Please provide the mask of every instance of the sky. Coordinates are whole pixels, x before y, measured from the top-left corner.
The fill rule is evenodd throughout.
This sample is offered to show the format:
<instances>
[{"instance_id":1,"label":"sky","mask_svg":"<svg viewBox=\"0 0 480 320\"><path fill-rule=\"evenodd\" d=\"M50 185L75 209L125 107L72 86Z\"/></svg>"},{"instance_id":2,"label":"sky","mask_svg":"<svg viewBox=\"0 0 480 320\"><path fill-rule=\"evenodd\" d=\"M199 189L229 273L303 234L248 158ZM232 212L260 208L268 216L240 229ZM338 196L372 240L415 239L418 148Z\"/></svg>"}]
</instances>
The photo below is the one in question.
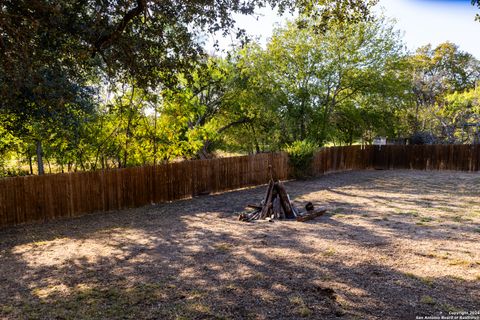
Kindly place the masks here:
<instances>
[{"instance_id":1,"label":"sky","mask_svg":"<svg viewBox=\"0 0 480 320\"><path fill-rule=\"evenodd\" d=\"M471 5L471 0L380 0L380 4L385 10L385 15L397 20L396 28L404 32L404 40L411 51L421 46L430 43L435 46L447 40L459 45L460 49L468 52L480 59L480 43L478 36L480 33L480 21L475 21L475 16L480 10Z\"/></svg>"},{"instance_id":2,"label":"sky","mask_svg":"<svg viewBox=\"0 0 480 320\"><path fill-rule=\"evenodd\" d=\"M403 32L405 42L409 50L413 51L420 46L430 43L434 46L446 41L452 42L458 45L462 51L467 51L480 60L480 40L478 36L480 32L480 21L475 21L475 16L480 10L472 5L470 0L381 0L375 9L376 13L383 11L386 16L396 20L396 28ZM276 26L292 16L280 16L272 9L261 9L257 17L247 16L237 16L236 19L239 27L244 28L248 34L258 39L261 44L265 44ZM232 42L233 37L216 37L219 41L221 48L227 49Z\"/></svg>"}]
</instances>

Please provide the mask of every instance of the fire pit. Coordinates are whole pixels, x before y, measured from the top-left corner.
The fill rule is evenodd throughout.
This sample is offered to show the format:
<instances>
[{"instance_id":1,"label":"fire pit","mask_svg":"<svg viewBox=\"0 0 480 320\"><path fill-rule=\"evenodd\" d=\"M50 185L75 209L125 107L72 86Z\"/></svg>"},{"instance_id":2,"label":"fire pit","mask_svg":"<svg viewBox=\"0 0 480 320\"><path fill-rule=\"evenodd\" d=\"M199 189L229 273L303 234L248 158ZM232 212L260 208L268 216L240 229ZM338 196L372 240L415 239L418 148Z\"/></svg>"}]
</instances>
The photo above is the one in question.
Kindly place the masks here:
<instances>
[{"instance_id":1,"label":"fire pit","mask_svg":"<svg viewBox=\"0 0 480 320\"><path fill-rule=\"evenodd\" d=\"M275 220L279 220L290 219L300 221L306 221L311 220L326 213L326 209L315 209L312 203L307 203L305 212L301 212L295 207L288 194L283 184L279 181L274 181L272 178L269 182L267 190L263 201L261 201L260 205L250 205L246 206L255 210L251 212L242 212L239 216L239 220L249 222L255 220L261 220L263 219L272 221Z\"/></svg>"}]
</instances>

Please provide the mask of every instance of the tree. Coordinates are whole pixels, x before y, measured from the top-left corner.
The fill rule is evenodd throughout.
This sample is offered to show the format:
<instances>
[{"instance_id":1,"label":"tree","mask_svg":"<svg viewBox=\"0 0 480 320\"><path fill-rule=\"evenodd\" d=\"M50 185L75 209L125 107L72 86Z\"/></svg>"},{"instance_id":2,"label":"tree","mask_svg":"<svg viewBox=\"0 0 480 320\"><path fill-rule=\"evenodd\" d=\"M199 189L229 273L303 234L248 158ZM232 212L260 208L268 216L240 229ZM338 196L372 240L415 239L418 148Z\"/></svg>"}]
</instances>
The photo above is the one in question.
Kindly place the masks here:
<instances>
[{"instance_id":1,"label":"tree","mask_svg":"<svg viewBox=\"0 0 480 320\"><path fill-rule=\"evenodd\" d=\"M332 0L298 0L293 2L285 0L236 0L232 1L216 0L205 2L194 0L189 1L117 0L56 1L46 0L4 0L0 5L0 113L17 122L5 129L20 137L26 132L23 124L29 124L30 128L38 128L37 133L49 132L47 126L52 119L67 118L72 106L79 106L77 99L90 100L95 99L95 87L100 87L105 80L114 83L132 81L138 89L149 90L159 87L176 87L180 72L188 77L199 62L205 60L200 36L204 33L220 31L226 33L234 29L233 13L254 14L255 8L268 5L278 7L280 12L298 10L302 13L321 14L330 20L355 20L367 18L370 5L376 1L356 0L341 5ZM36 139L39 172L42 172L42 137Z\"/></svg>"},{"instance_id":2,"label":"tree","mask_svg":"<svg viewBox=\"0 0 480 320\"><path fill-rule=\"evenodd\" d=\"M277 113L287 125L282 135L288 141L310 139L321 145L335 134L331 119L336 116L337 120L341 120L340 114L335 114L341 109L353 111L363 108L366 101L370 103L382 101L392 101L399 96L404 81L398 73L402 59L403 47L398 35L386 21L379 19L373 21L350 24L337 23L331 24L326 32L320 34L315 27L315 22L300 29L297 24L292 23L276 31L266 50L265 54L271 66L264 73L280 96ZM385 107L387 103L382 103L380 107Z\"/></svg>"},{"instance_id":3,"label":"tree","mask_svg":"<svg viewBox=\"0 0 480 320\"><path fill-rule=\"evenodd\" d=\"M228 79L227 85L222 100L222 112L218 114L216 121L221 135L217 134L216 146L230 151L256 153L264 151L277 150L281 148L282 138L280 134L281 120L277 113L280 102L283 98L272 81L267 75L271 72L272 65L264 50L257 43L250 43L247 45L230 52L225 63Z\"/></svg>"},{"instance_id":4,"label":"tree","mask_svg":"<svg viewBox=\"0 0 480 320\"><path fill-rule=\"evenodd\" d=\"M442 140L451 143L480 143L480 90L476 89L472 89L464 92L455 92L451 94L447 94L444 98L444 104L435 115L441 127L441 136Z\"/></svg>"},{"instance_id":5,"label":"tree","mask_svg":"<svg viewBox=\"0 0 480 320\"><path fill-rule=\"evenodd\" d=\"M436 125L436 120L433 116L444 103L444 96L456 92L461 92L474 88L480 76L480 62L470 54L459 50L458 46L449 42L445 42L434 48L429 45L421 47L411 56L410 61L412 70L413 86L413 92L415 99L415 103L413 131L422 131L427 130L432 131Z\"/></svg>"},{"instance_id":6,"label":"tree","mask_svg":"<svg viewBox=\"0 0 480 320\"><path fill-rule=\"evenodd\" d=\"M298 0L294 2L285 0L263 0L233 1L213 0L208 3L203 3L197 0L185 1L174 1L130 0L126 1L108 0L67 1L53 2L46 0L5 0L0 6L0 109L25 114L31 112L24 100L36 102L35 92L51 91L58 96L72 96L68 86L59 85L54 79L58 77L81 86L95 78L107 76L115 81L124 77L135 80L137 87L144 88L176 84L178 73L187 73L204 55L199 35L204 32L230 31L234 25L233 13L254 14L255 8L267 5L278 6L280 12L297 9L303 13L320 14L331 19L353 20L368 16L368 10L375 1L355 0L343 5L331 0Z\"/></svg>"},{"instance_id":7,"label":"tree","mask_svg":"<svg viewBox=\"0 0 480 320\"><path fill-rule=\"evenodd\" d=\"M374 1L356 0L341 4L331 0L298 0L293 2L285 0L261 0L235 1L213 0L205 3L197 0L184 1L118 0L57 1L43 0L4 0L0 6L0 57L1 63L0 96L11 98L8 103L2 103L1 108L5 109L17 100L18 93L11 93L9 89L12 85L20 92L25 88L34 88L48 80L41 73L42 66L56 64L54 70L72 81L79 76L84 77L100 71L113 78L128 77L134 79L138 86L144 88L161 83L165 85L175 82L177 73L186 71L204 55L199 35L204 32L229 31L234 27L233 13L254 14L255 8L267 5L278 6L280 12L297 9L302 13L321 14L328 19L359 19L368 15L368 9Z\"/></svg>"},{"instance_id":8,"label":"tree","mask_svg":"<svg viewBox=\"0 0 480 320\"><path fill-rule=\"evenodd\" d=\"M41 67L41 72L44 82L33 84L33 80L22 88L12 88L11 90L17 99L15 104L7 99L2 103L10 103L10 107L0 114L11 120L5 123L5 128L13 135L28 143L35 145L37 164L37 170L40 175L44 173L43 157L44 153L43 142L51 140L52 135L57 135L61 137L71 137L76 134L80 125L86 123L81 119L94 111L94 89L81 83L76 83L61 73L52 62L51 66ZM30 147L26 151L30 153ZM32 155L28 154L29 160Z\"/></svg>"},{"instance_id":9,"label":"tree","mask_svg":"<svg viewBox=\"0 0 480 320\"><path fill-rule=\"evenodd\" d=\"M392 26L382 19L353 24L331 23L325 32L319 32L316 20L307 25L295 22L277 30L265 50L253 43L231 54L232 73L236 75L226 92L226 99L232 106L220 121L228 124L229 114L242 115L248 122L230 129L223 136L224 148L246 151L277 150L295 141L311 140L320 145L332 140L351 144L358 139L371 141L376 133L394 135L396 131L397 110L404 107L410 85L402 44Z\"/></svg>"},{"instance_id":10,"label":"tree","mask_svg":"<svg viewBox=\"0 0 480 320\"><path fill-rule=\"evenodd\" d=\"M221 59L212 57L205 62L197 65L195 69L191 71L189 75L180 74L178 84L175 88L163 90L163 96L164 106L163 113L163 117L169 117L171 123L176 123L182 127L183 135L183 140L189 144L190 148L189 156L195 155L200 158L204 159L209 157L211 152L211 147L217 135L225 129L218 125L217 119L225 109L224 97L230 81L230 74L226 63ZM241 120L234 120L227 126L231 126L241 122Z\"/></svg>"},{"instance_id":11,"label":"tree","mask_svg":"<svg viewBox=\"0 0 480 320\"><path fill-rule=\"evenodd\" d=\"M472 5L474 5L474 6L476 5L479 9L480 7L480 0L471 0ZM476 20L479 21L480 21L480 14L477 14L476 16Z\"/></svg>"}]
</instances>

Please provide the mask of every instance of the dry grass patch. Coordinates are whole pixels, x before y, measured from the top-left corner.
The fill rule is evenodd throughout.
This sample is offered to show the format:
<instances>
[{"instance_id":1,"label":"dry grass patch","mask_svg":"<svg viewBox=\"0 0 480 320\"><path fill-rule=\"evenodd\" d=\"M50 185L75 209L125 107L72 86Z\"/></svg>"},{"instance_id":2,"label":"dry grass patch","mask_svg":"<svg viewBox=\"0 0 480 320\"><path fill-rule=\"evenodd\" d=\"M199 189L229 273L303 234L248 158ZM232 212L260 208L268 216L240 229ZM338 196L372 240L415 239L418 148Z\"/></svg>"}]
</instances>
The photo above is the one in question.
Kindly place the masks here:
<instances>
[{"instance_id":1,"label":"dry grass patch","mask_svg":"<svg viewBox=\"0 0 480 320\"><path fill-rule=\"evenodd\" d=\"M480 304L480 228L478 174L453 172L399 171L364 171L329 175L316 179L285 183L290 196L299 203L312 202L330 208L330 213L310 222L240 223L235 215L249 203L264 196L264 187L248 189L137 209L98 214L39 225L21 226L0 231L0 282L0 319L299 319L414 319L416 314L433 315L456 310L475 310Z\"/></svg>"}]
</instances>

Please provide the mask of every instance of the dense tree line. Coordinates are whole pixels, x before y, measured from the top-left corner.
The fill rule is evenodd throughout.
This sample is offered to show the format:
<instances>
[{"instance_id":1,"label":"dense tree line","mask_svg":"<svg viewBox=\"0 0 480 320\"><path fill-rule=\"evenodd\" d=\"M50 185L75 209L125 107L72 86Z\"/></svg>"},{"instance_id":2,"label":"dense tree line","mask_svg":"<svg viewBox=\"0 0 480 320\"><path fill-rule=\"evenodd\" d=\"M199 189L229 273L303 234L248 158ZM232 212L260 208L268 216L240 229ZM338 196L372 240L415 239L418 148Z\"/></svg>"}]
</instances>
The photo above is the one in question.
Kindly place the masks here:
<instances>
[{"instance_id":1,"label":"dense tree line","mask_svg":"<svg viewBox=\"0 0 480 320\"><path fill-rule=\"evenodd\" d=\"M479 61L453 44L446 42L434 48L428 45L412 53L407 52L399 34L389 20L371 15L369 8L377 1L276 1L272 0L226 1L216 0L201 6L198 1L96 1L65 1L54 4L44 0L31 1L6 1L1 4L0 27L1 68L0 77L0 169L3 175L49 171L71 171L161 163L183 158L208 158L220 151L247 153L281 150L299 141L308 141L309 145L368 143L376 136L399 137L420 137L423 142L435 140L440 143L472 143L476 137L474 124L479 123L479 92L476 87L480 72ZM208 56L203 51L200 34L207 32L230 32L234 24L232 13L252 14L255 7L276 4L281 11L298 10L298 18L277 29L265 48L238 33L239 45L222 57Z\"/></svg>"}]
</instances>

